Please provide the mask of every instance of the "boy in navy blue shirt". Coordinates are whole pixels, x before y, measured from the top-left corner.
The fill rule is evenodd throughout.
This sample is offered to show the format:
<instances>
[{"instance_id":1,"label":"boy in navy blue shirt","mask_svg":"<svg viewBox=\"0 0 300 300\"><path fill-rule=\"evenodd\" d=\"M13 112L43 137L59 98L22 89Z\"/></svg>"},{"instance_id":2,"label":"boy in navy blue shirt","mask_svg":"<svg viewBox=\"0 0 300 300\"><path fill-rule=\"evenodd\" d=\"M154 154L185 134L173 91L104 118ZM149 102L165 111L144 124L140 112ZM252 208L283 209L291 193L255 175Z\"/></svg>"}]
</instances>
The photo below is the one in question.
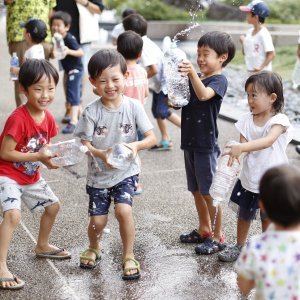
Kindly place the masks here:
<instances>
[{"instance_id":1,"label":"boy in navy blue shirt","mask_svg":"<svg viewBox=\"0 0 300 300\"><path fill-rule=\"evenodd\" d=\"M57 33L61 34L64 40L65 48L65 58L61 60L61 64L65 72L66 76L66 81L65 85L66 89L66 96L68 100L71 105L71 118L69 124L62 131L62 133L67 134L74 133L75 125L77 124L80 111L80 101L82 89L83 64L81 58L84 53L80 46L75 37L68 32L70 28L71 24L71 16L67 13L62 11L58 11L51 16L50 22L52 33Z\"/></svg>"},{"instance_id":2,"label":"boy in navy blue shirt","mask_svg":"<svg viewBox=\"0 0 300 300\"><path fill-rule=\"evenodd\" d=\"M188 234L183 234L179 237L182 243L196 243L200 244L195 248L196 254L211 254L220 251L225 248L224 237L221 230L222 212L219 206L216 213L216 209L212 204L212 200L209 191L216 168L217 159L220 154L220 151L217 140L218 136L217 119L223 98L226 92L228 83L226 77L221 74L223 68L231 61L235 54L235 46L230 36L226 33L214 31L205 34L198 40L197 63L201 71L198 75L191 62L187 60L182 62L179 66L179 71L184 75L189 76L191 97L189 104L182 108L181 147L184 151L185 166L187 179L188 189L194 196L195 204L198 213L199 223L199 227ZM212 225L215 219L215 226Z\"/></svg>"}]
</instances>

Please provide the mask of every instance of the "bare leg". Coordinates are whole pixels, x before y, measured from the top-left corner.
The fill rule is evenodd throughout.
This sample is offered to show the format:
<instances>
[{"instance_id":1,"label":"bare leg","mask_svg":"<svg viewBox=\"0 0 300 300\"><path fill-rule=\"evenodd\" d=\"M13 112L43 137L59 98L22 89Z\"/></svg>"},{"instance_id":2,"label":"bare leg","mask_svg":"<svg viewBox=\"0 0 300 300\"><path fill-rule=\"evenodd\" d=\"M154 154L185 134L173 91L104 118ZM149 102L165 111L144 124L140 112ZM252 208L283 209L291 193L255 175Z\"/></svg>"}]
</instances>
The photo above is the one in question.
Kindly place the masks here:
<instances>
[{"instance_id":1,"label":"bare leg","mask_svg":"<svg viewBox=\"0 0 300 300\"><path fill-rule=\"evenodd\" d=\"M4 214L4 218L0 226L0 278L12 278L12 275L7 266L7 259L8 249L14 232L21 219L21 213L18 209L13 209L6 211ZM13 286L17 284L14 280L9 282L3 282L2 285L4 287Z\"/></svg>"},{"instance_id":2,"label":"bare leg","mask_svg":"<svg viewBox=\"0 0 300 300\"><path fill-rule=\"evenodd\" d=\"M240 219L238 219L237 226L237 244L240 246L244 246L245 243L247 238L251 223L251 221Z\"/></svg>"},{"instance_id":3,"label":"bare leg","mask_svg":"<svg viewBox=\"0 0 300 300\"><path fill-rule=\"evenodd\" d=\"M80 110L80 105L74 105L76 106L71 106L71 123L75 125L77 124Z\"/></svg>"},{"instance_id":4,"label":"bare leg","mask_svg":"<svg viewBox=\"0 0 300 300\"><path fill-rule=\"evenodd\" d=\"M160 131L162 140L169 140L170 138L167 131L167 123L166 119L157 118L156 120Z\"/></svg>"},{"instance_id":5,"label":"bare leg","mask_svg":"<svg viewBox=\"0 0 300 300\"><path fill-rule=\"evenodd\" d=\"M180 128L181 128L181 119L177 114L173 113L171 113L171 114L168 118L169 121L176 126Z\"/></svg>"}]
</instances>

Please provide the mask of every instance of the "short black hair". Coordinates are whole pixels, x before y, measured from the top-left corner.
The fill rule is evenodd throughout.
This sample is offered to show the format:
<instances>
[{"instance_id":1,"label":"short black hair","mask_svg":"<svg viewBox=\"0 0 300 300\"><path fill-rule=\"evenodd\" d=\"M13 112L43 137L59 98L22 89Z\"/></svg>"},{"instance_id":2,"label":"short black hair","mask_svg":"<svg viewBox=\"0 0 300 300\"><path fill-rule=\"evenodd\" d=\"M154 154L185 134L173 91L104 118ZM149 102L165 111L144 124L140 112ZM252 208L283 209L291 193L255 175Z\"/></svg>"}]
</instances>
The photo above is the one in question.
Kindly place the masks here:
<instances>
[{"instance_id":1,"label":"short black hair","mask_svg":"<svg viewBox=\"0 0 300 300\"><path fill-rule=\"evenodd\" d=\"M143 45L143 40L141 36L135 32L131 30L128 30L118 36L117 43L117 50L122 54L125 59L137 59L140 55L142 51Z\"/></svg>"},{"instance_id":2,"label":"short black hair","mask_svg":"<svg viewBox=\"0 0 300 300\"><path fill-rule=\"evenodd\" d=\"M260 199L263 205L267 215L270 219L272 221L282 226L287 227L300 224L300 171L288 164L283 165L271 168L265 172L260 181L259 191Z\"/></svg>"},{"instance_id":3,"label":"short black hair","mask_svg":"<svg viewBox=\"0 0 300 300\"><path fill-rule=\"evenodd\" d=\"M259 89L257 90L262 89L268 95L272 95L270 94L274 93L278 96L275 102L273 102L272 106L276 113L283 111L284 103L283 87L281 78L277 73L270 71L262 71L252 75L246 80L245 87L245 91L250 84L253 84L254 88Z\"/></svg>"},{"instance_id":4,"label":"short black hair","mask_svg":"<svg viewBox=\"0 0 300 300\"><path fill-rule=\"evenodd\" d=\"M223 62L222 66L225 67L233 58L235 54L236 48L231 36L228 34L224 32L216 31L210 31L212 32L208 32L202 36L201 37L198 42L198 48L202 47L206 47L206 46L212 49L216 52L219 57L223 54L227 54L228 58Z\"/></svg>"},{"instance_id":5,"label":"short black hair","mask_svg":"<svg viewBox=\"0 0 300 300\"><path fill-rule=\"evenodd\" d=\"M48 61L44 59L27 59L22 65L19 72L19 84L23 86L26 91L31 85L32 85L38 82L42 77L46 75L49 80L53 78L56 86L59 80L59 76L58 72L52 64Z\"/></svg>"},{"instance_id":6,"label":"short black hair","mask_svg":"<svg viewBox=\"0 0 300 300\"><path fill-rule=\"evenodd\" d=\"M125 30L125 31L130 30L131 30L137 33L141 36L145 36L147 33L147 22L143 16L139 14L131 14L123 19L122 23Z\"/></svg>"},{"instance_id":7,"label":"short black hair","mask_svg":"<svg viewBox=\"0 0 300 300\"><path fill-rule=\"evenodd\" d=\"M50 21L50 27L52 24L53 20L62 20L65 26L70 26L72 21L72 18L70 14L66 12L62 11L58 11L56 12L51 16Z\"/></svg>"},{"instance_id":8,"label":"short black hair","mask_svg":"<svg viewBox=\"0 0 300 300\"><path fill-rule=\"evenodd\" d=\"M109 67L113 67L117 65L120 65L121 73L125 74L127 70L127 67L126 62L124 58L117 50L113 49L101 49L94 54L89 61L88 66L88 72L91 78L95 79L99 76L100 76L103 71L104 70Z\"/></svg>"},{"instance_id":9,"label":"short black hair","mask_svg":"<svg viewBox=\"0 0 300 300\"><path fill-rule=\"evenodd\" d=\"M132 14L135 14L136 12L134 9L128 8L126 9L122 12L122 19L123 19L128 16Z\"/></svg>"}]
</instances>

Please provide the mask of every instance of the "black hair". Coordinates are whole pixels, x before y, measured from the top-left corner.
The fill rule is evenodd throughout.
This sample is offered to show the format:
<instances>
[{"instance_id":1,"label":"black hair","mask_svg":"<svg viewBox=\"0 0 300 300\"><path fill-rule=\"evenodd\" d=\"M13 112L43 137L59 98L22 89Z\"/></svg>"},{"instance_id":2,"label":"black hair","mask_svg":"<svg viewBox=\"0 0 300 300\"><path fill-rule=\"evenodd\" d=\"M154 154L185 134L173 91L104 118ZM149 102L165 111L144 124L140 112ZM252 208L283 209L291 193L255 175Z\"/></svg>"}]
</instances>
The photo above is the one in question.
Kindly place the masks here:
<instances>
[{"instance_id":1,"label":"black hair","mask_svg":"<svg viewBox=\"0 0 300 300\"><path fill-rule=\"evenodd\" d=\"M267 215L270 219L272 221L282 226L287 227L300 224L300 171L293 167L286 164L271 168L265 172L260 181L259 192L261 201L263 205Z\"/></svg>"},{"instance_id":2,"label":"black hair","mask_svg":"<svg viewBox=\"0 0 300 300\"><path fill-rule=\"evenodd\" d=\"M256 14L252 12L251 11L251 15L254 16L258 16L258 19L261 24L263 24L265 22L265 18L261 17Z\"/></svg>"},{"instance_id":3,"label":"black hair","mask_svg":"<svg viewBox=\"0 0 300 300\"><path fill-rule=\"evenodd\" d=\"M117 50L122 54L125 59L137 59L140 55L142 51L143 45L143 40L141 36L135 32L130 30L128 30L118 36L117 43Z\"/></svg>"},{"instance_id":4,"label":"black hair","mask_svg":"<svg viewBox=\"0 0 300 300\"><path fill-rule=\"evenodd\" d=\"M123 19L122 23L125 30L125 31L130 30L131 30L137 33L141 36L145 36L147 33L147 22L143 16L139 14L131 14Z\"/></svg>"},{"instance_id":5,"label":"black hair","mask_svg":"<svg viewBox=\"0 0 300 300\"><path fill-rule=\"evenodd\" d=\"M62 11L58 11L56 12L51 16L50 21L50 26L52 26L53 19L54 20L62 20L65 26L70 26L72 21L72 18L70 14L66 12Z\"/></svg>"},{"instance_id":6,"label":"black hair","mask_svg":"<svg viewBox=\"0 0 300 300\"><path fill-rule=\"evenodd\" d=\"M236 50L235 45L230 35L224 32L216 31L212 31L207 33L202 36L201 37L198 42L198 48L207 46L208 47L212 49L216 52L219 57L223 54L227 54L228 58L223 62L222 66L224 67L233 59Z\"/></svg>"},{"instance_id":7,"label":"black hair","mask_svg":"<svg viewBox=\"0 0 300 300\"><path fill-rule=\"evenodd\" d=\"M126 9L122 12L122 19L123 19L128 16L132 14L135 14L136 12L134 9L128 8Z\"/></svg>"},{"instance_id":8,"label":"black hair","mask_svg":"<svg viewBox=\"0 0 300 300\"><path fill-rule=\"evenodd\" d=\"M27 59L22 65L19 72L19 84L23 86L26 91L31 85L32 85L38 82L42 77L46 75L49 80L53 78L56 86L59 80L59 76L58 72L52 64L48 61L44 59Z\"/></svg>"},{"instance_id":9,"label":"black hair","mask_svg":"<svg viewBox=\"0 0 300 300\"><path fill-rule=\"evenodd\" d=\"M101 49L94 54L89 61L88 66L88 72L91 78L95 79L99 76L100 76L103 71L104 70L109 67L113 67L119 65L122 73L125 74L127 70L127 67L126 62L124 58L117 50L113 49Z\"/></svg>"},{"instance_id":10,"label":"black hair","mask_svg":"<svg viewBox=\"0 0 300 300\"><path fill-rule=\"evenodd\" d=\"M284 106L284 100L283 89L282 80L280 76L274 72L270 71L262 71L260 72L252 75L246 80L245 87L245 92L250 84L253 84L254 88L260 90L258 89L262 89L268 95L272 95L270 94L274 93L277 95L277 99L273 102L272 106L276 113L281 112Z\"/></svg>"},{"instance_id":11,"label":"black hair","mask_svg":"<svg viewBox=\"0 0 300 300\"><path fill-rule=\"evenodd\" d=\"M36 44L38 44L44 41L44 40L47 36L47 27L46 23L42 20L38 19L35 19L31 18L33 19L28 20L25 25L24 27L27 33L29 33L31 37L32 42Z\"/></svg>"}]
</instances>

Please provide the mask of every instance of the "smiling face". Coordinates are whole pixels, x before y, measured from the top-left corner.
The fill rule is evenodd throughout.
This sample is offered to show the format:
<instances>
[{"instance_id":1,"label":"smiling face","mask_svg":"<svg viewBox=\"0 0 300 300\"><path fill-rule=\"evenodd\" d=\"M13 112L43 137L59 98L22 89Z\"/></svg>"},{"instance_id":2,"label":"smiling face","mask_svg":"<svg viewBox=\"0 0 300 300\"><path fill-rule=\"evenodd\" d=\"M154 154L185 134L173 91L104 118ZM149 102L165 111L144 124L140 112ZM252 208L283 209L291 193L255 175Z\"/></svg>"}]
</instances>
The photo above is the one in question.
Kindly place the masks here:
<instances>
[{"instance_id":1,"label":"smiling face","mask_svg":"<svg viewBox=\"0 0 300 300\"><path fill-rule=\"evenodd\" d=\"M51 26L51 30L52 34L57 33L61 34L64 38L66 36L68 31L69 31L70 27L65 25L63 20L59 19L53 19L52 22Z\"/></svg>"},{"instance_id":2,"label":"smiling face","mask_svg":"<svg viewBox=\"0 0 300 300\"><path fill-rule=\"evenodd\" d=\"M127 74L123 74L120 68L120 64L115 66L109 67L103 70L101 74L95 79L90 78L90 81L96 89L98 93L101 97L101 100L103 104L109 107L117 107L121 104L122 100L123 91L125 86L125 81Z\"/></svg>"}]
</instances>

